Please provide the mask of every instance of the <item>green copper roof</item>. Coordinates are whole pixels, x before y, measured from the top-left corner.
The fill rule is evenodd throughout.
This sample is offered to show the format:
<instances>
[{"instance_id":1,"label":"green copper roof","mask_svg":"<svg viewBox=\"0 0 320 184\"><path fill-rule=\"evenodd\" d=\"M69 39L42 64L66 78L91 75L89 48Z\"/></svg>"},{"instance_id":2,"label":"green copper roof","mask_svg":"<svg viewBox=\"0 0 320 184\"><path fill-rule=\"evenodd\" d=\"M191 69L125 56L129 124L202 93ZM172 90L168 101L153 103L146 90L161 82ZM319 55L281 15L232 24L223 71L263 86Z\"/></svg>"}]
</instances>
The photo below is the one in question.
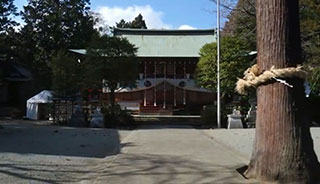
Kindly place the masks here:
<instances>
[{"instance_id":1,"label":"green copper roof","mask_svg":"<svg viewBox=\"0 0 320 184\"><path fill-rule=\"evenodd\" d=\"M124 29L114 28L114 36L121 36L126 38L133 44L138 47L138 51L137 55L140 57L199 57L199 52L201 47L207 43L216 42L215 30L211 29L205 30L168 30L130 29Z\"/></svg>"}]
</instances>

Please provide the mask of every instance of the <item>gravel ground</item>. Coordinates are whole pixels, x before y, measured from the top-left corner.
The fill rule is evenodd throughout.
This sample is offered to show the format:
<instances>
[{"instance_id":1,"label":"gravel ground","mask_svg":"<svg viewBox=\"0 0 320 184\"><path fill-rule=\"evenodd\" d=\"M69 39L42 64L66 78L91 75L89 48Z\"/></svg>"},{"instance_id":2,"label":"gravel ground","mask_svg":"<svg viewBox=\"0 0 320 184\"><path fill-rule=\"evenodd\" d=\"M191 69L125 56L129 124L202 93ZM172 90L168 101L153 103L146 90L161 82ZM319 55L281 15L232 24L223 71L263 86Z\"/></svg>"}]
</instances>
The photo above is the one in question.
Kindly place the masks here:
<instances>
[{"instance_id":1,"label":"gravel ground","mask_svg":"<svg viewBox=\"0 0 320 184\"><path fill-rule=\"evenodd\" d=\"M110 129L69 128L69 127L49 126L47 122L19 121L0 121L4 128L0 130L0 183L67 183L78 182L83 179L86 173L90 173L98 164L112 158L112 156L118 154L122 145L120 142L131 133L130 131Z\"/></svg>"},{"instance_id":2,"label":"gravel ground","mask_svg":"<svg viewBox=\"0 0 320 184\"><path fill-rule=\"evenodd\" d=\"M141 157L141 154L147 154L146 158L143 158L143 164L151 165L160 162L158 167L161 168L163 160L174 164L176 158L168 160L168 156L161 156L158 150L163 150L162 155L171 154L170 149L173 155L179 153L180 158L181 152L191 157L186 159L184 164L189 166L187 160L191 160L193 154L197 155L198 151L212 155L215 150L227 150L244 163L250 159L253 144L254 134L254 129L234 129L196 130L191 128L171 131L163 130L162 132L163 127L156 127L155 130L146 128L134 131L110 129L72 128L68 127L52 126L48 122L30 121L5 121L1 120L0 123L5 129L0 129L0 183L78 183L82 181L92 181L92 176L101 176L112 171L106 169L119 162L119 168L123 168L123 165L128 165L129 169L137 169L138 165L127 163L128 155L122 151L130 149L134 156L129 158L133 163L138 162L137 158ZM314 140L314 145L317 155L320 156L320 128L312 128L311 133ZM156 162L152 163L153 156L150 160L148 152L153 152L160 155L156 157ZM197 139L199 144L190 144ZM171 170L177 167L173 165L170 166ZM214 144L218 148L210 149ZM208 144L203 146L203 140ZM226 156L222 152L218 155ZM208 139L198 137L198 136L207 137ZM184 140L189 140L182 144ZM181 166L181 171L185 168ZM180 137L176 132L180 133ZM208 143L212 140L212 144ZM210 156L209 160L213 160Z\"/></svg>"}]
</instances>

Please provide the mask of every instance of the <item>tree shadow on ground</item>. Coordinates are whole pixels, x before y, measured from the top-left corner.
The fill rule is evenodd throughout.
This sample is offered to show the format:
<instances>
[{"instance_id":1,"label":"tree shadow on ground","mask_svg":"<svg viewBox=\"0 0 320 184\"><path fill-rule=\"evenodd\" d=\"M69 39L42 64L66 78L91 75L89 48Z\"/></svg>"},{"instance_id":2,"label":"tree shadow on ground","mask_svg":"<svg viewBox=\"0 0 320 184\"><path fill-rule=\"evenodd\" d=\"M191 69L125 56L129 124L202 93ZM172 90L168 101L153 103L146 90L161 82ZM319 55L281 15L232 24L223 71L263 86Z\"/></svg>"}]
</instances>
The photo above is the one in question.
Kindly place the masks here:
<instances>
[{"instance_id":1,"label":"tree shadow on ground","mask_svg":"<svg viewBox=\"0 0 320 184\"><path fill-rule=\"evenodd\" d=\"M12 161L8 162L4 161L5 162L0 164L0 178L11 178L5 182L12 183L51 183L55 184L56 183L60 183L79 182L81 177L82 176L87 174L91 172L90 168L94 167L98 163L90 163L92 164L85 163L81 163L74 165L69 165L61 163L47 164L39 164L20 162Z\"/></svg>"},{"instance_id":2,"label":"tree shadow on ground","mask_svg":"<svg viewBox=\"0 0 320 184\"><path fill-rule=\"evenodd\" d=\"M140 150L139 145L135 145L135 141L130 142L126 141L120 145L119 133L115 130L89 129L84 129L60 127L41 127L29 128L19 125L10 127L5 124L5 129L0 131L0 177L16 183L30 182L41 183L77 183L81 182L88 183L128 183L132 184L149 183L159 184L176 183L194 184L195 183L255 183L249 180L246 180L235 170L244 165L239 162L236 164L223 162L220 165L210 161L206 158L199 157L195 158L192 154L161 153L149 154ZM113 138L115 142L111 142L109 146L102 148L109 148L116 151L99 152L100 149L81 152L86 148L93 148L91 140L95 142L100 140L104 142ZM63 151L55 146L64 146L72 151ZM69 140L65 140L66 135L77 132ZM132 153L127 152L129 147L132 147ZM47 148L50 150L42 150L36 147ZM72 156L74 157L61 157L58 155ZM19 158L15 157L16 154L22 154ZM47 139L39 140L43 136ZM55 145L47 145L55 142ZM14 146L10 146L10 144L18 144ZM8 154L3 152L9 152L14 154ZM53 156L53 160L49 159Z\"/></svg>"},{"instance_id":3,"label":"tree shadow on ground","mask_svg":"<svg viewBox=\"0 0 320 184\"><path fill-rule=\"evenodd\" d=\"M5 161L0 164L0 175L6 175L14 178L15 183L23 181L45 183L69 183L73 182L78 183L82 182L87 183L108 183L112 184L121 183L128 183L132 184L149 183L157 184L178 183L190 184L199 183L255 183L252 181L246 180L235 170L241 165L219 165L210 163L203 160L194 160L190 157L182 156L143 154L129 154L123 153L116 156L109 157L109 159L100 159L96 162L82 162L80 161L73 165L65 163L57 164L28 164L18 161Z\"/></svg>"},{"instance_id":4,"label":"tree shadow on ground","mask_svg":"<svg viewBox=\"0 0 320 184\"><path fill-rule=\"evenodd\" d=\"M253 181L247 180L240 175L236 170L236 169L244 165L219 165L210 163L203 160L193 160L192 157L165 155L143 154L119 154L115 160L111 164L101 163L95 168L93 172L84 177L83 180L89 183L94 181L91 180L95 178L94 182L101 183L108 180L108 183L152 183L156 184L179 183L191 184L198 183L253 183Z\"/></svg>"},{"instance_id":5,"label":"tree shadow on ground","mask_svg":"<svg viewBox=\"0 0 320 184\"><path fill-rule=\"evenodd\" d=\"M18 124L5 124L3 129L0 130L0 153L8 152L6 153L29 154L38 154L47 155L66 156L87 157L96 158L103 158L107 156L118 154L120 151L120 140L118 130L114 129L98 129L76 128L65 127L45 126L29 126Z\"/></svg>"}]
</instances>

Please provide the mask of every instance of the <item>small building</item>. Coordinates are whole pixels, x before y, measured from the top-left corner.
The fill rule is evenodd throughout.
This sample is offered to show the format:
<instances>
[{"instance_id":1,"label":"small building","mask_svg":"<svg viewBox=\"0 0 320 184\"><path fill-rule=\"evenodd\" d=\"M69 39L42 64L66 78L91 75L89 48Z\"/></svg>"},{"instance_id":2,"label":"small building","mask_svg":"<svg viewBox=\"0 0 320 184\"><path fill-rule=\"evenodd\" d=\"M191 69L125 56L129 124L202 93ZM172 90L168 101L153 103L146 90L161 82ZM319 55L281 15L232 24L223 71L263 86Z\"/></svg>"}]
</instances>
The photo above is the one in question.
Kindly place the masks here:
<instances>
[{"instance_id":1,"label":"small building","mask_svg":"<svg viewBox=\"0 0 320 184\"><path fill-rule=\"evenodd\" d=\"M25 109L25 103L29 96L28 86L29 86L32 79L32 75L28 69L19 63L14 61L6 61L0 59L0 116L23 116Z\"/></svg>"},{"instance_id":2,"label":"small building","mask_svg":"<svg viewBox=\"0 0 320 184\"><path fill-rule=\"evenodd\" d=\"M137 85L134 89L126 88L118 88L116 91L116 101L121 105L132 110L136 110L140 113L154 113L173 114L185 111L192 113L200 112L203 106L214 102L215 96L210 90L199 87L195 81L195 69L200 56L199 53L201 47L208 43L215 42L215 30L211 29L205 30L161 30L139 29L126 29L114 28L114 36L124 37L138 48L137 56L139 60L139 76L137 80ZM86 52L83 50L71 50L71 51L82 54ZM107 89L103 89L104 93L108 93Z\"/></svg>"}]
</instances>

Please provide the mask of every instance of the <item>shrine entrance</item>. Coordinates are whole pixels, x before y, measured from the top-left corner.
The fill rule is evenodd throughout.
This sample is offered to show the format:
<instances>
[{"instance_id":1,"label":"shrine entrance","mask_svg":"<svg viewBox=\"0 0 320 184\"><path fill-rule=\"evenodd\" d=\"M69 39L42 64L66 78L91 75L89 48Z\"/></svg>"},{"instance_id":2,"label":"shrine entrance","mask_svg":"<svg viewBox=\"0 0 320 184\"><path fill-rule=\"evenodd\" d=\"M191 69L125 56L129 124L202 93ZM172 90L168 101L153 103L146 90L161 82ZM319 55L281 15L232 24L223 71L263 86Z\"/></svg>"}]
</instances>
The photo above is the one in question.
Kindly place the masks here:
<instances>
[{"instance_id":1,"label":"shrine entrance","mask_svg":"<svg viewBox=\"0 0 320 184\"><path fill-rule=\"evenodd\" d=\"M156 101L157 105L165 109L172 109L172 108L174 105L174 86L169 83L165 81L154 88L156 88Z\"/></svg>"}]
</instances>

